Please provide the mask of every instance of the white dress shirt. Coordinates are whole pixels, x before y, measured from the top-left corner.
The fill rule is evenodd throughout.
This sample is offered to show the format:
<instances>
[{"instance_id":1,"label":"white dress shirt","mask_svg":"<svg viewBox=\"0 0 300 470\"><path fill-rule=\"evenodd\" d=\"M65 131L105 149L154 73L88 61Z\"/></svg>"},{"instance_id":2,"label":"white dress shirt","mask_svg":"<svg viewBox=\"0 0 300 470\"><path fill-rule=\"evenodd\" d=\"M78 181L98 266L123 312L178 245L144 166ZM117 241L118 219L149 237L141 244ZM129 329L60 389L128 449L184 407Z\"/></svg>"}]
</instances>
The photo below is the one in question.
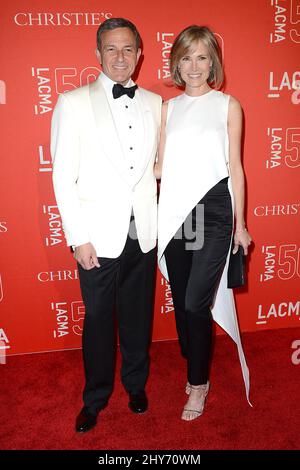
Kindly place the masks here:
<instances>
[{"instance_id":1,"label":"white dress shirt","mask_svg":"<svg viewBox=\"0 0 300 470\"><path fill-rule=\"evenodd\" d=\"M144 136L144 131L142 114L138 100L135 97L131 99L126 94L116 99L113 98L112 89L115 82L113 81L102 72L100 73L100 79L105 91L112 114L126 162L132 176L132 187L139 178L139 172L141 167L139 159L140 160L142 153L142 148ZM126 85L127 88L135 85L131 78Z\"/></svg>"}]
</instances>

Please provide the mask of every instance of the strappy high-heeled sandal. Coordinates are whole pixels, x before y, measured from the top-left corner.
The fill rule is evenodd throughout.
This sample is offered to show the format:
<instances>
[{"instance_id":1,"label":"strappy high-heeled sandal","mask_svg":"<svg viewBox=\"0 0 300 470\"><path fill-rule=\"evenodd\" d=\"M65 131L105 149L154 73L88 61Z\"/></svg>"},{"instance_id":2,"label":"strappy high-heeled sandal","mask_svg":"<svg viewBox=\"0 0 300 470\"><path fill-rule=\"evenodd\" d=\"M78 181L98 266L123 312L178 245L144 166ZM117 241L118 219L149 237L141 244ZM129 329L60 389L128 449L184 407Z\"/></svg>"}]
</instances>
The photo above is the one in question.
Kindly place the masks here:
<instances>
[{"instance_id":1,"label":"strappy high-heeled sandal","mask_svg":"<svg viewBox=\"0 0 300 470\"><path fill-rule=\"evenodd\" d=\"M199 399L199 404L200 404L199 408L195 409L191 409L186 407L184 407L181 418L182 419L186 421L191 421L201 416L203 412L205 403L205 400L209 390L209 382L206 382L208 383L202 385L196 386L190 385L190 392L193 390L197 390L201 391L201 393Z\"/></svg>"}]
</instances>

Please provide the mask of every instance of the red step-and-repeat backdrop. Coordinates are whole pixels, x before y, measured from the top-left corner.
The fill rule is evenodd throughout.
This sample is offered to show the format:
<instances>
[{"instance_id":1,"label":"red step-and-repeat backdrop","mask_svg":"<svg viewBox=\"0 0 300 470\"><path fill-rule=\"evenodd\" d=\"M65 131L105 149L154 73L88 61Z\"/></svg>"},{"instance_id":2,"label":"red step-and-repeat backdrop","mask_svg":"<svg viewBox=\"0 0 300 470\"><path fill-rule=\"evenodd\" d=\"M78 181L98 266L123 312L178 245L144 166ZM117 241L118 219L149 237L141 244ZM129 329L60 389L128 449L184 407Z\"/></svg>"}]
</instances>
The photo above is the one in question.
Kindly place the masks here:
<instances>
[{"instance_id":1,"label":"red step-and-repeat backdrop","mask_svg":"<svg viewBox=\"0 0 300 470\"><path fill-rule=\"evenodd\" d=\"M0 89L1 138L0 205L0 351L2 355L80 348L84 314L75 262L65 244L60 217L52 189L52 169L49 145L51 115L59 94L94 80L100 71L95 55L95 40L97 28L106 18L123 16L134 22L140 31L144 44L143 63L137 80L140 85L162 95L165 100L179 93L170 83L168 58L174 38L183 28L191 24L207 25L217 34L223 51L227 81L225 91L240 99L245 115L245 134L243 159L247 182L247 224L254 241L248 265L250 279L246 288L235 292L241 330L246 331L299 326L300 312L299 285L300 267L299 194L300 146L300 0L200 0L187 4L178 0L150 1L128 0L124 3L119 0L54 0L34 1L13 0L0 3L1 58ZM176 338L172 300L169 287L158 271L157 278L153 340Z\"/></svg>"}]
</instances>

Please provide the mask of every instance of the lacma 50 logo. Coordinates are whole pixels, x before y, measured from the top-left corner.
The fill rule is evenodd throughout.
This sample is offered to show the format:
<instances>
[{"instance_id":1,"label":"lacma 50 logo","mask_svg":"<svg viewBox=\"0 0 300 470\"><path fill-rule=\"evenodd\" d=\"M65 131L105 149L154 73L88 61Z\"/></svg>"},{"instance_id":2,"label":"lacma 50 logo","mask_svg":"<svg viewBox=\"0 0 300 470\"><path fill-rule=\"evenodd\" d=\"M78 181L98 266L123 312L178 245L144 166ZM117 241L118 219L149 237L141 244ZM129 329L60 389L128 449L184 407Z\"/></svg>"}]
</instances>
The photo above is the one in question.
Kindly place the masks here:
<instances>
[{"instance_id":1,"label":"lacma 50 logo","mask_svg":"<svg viewBox=\"0 0 300 470\"><path fill-rule=\"evenodd\" d=\"M34 111L35 115L42 115L51 112L54 106L54 101L56 101L56 97L53 97L53 92L60 94L77 88L77 87L85 85L95 80L100 73L100 69L96 67L87 67L81 70L74 67L62 68L57 68L53 70L47 67L32 67L32 77L34 78L37 91L37 101L34 105Z\"/></svg>"},{"instance_id":2,"label":"lacma 50 logo","mask_svg":"<svg viewBox=\"0 0 300 470\"><path fill-rule=\"evenodd\" d=\"M0 364L6 364L6 353L7 349L10 349L9 341L5 332L4 329L0 328ZM0 275L0 303L3 299L3 290L1 274Z\"/></svg>"},{"instance_id":3,"label":"lacma 50 logo","mask_svg":"<svg viewBox=\"0 0 300 470\"><path fill-rule=\"evenodd\" d=\"M169 61L170 53L172 46L175 34L172 32L157 32L157 41L161 46L161 64L157 71L157 76L159 80L170 79L170 68Z\"/></svg>"},{"instance_id":4,"label":"lacma 50 logo","mask_svg":"<svg viewBox=\"0 0 300 470\"><path fill-rule=\"evenodd\" d=\"M268 157L266 160L266 169L273 169L281 167L298 168L300 165L300 128L298 127L289 128L279 127L267 127L267 134L270 148Z\"/></svg>"},{"instance_id":5,"label":"lacma 50 logo","mask_svg":"<svg viewBox=\"0 0 300 470\"><path fill-rule=\"evenodd\" d=\"M300 301L292 302L294 301L285 301L278 304L265 305L261 304L258 307L256 325L266 325L270 320L283 323L281 321L285 318L297 317L299 321L300 309Z\"/></svg>"},{"instance_id":6,"label":"lacma 50 logo","mask_svg":"<svg viewBox=\"0 0 300 470\"><path fill-rule=\"evenodd\" d=\"M270 0L270 3L274 20L273 23L273 29L270 33L270 43L276 44L277 43L281 43L285 41L290 41L293 43L300 43L300 0Z\"/></svg>"},{"instance_id":7,"label":"lacma 50 logo","mask_svg":"<svg viewBox=\"0 0 300 470\"><path fill-rule=\"evenodd\" d=\"M295 105L300 104L300 71L298 70L293 72L283 71L285 72L276 73L272 71L269 74L269 87L268 98L275 99L280 98L283 91L291 91L291 102Z\"/></svg>"},{"instance_id":8,"label":"lacma 50 logo","mask_svg":"<svg viewBox=\"0 0 300 470\"><path fill-rule=\"evenodd\" d=\"M300 278L300 247L295 243L291 244L273 245L263 245L261 249L264 259L264 268L260 275L260 282L268 282L278 279L283 281L287 281Z\"/></svg>"},{"instance_id":9,"label":"lacma 50 logo","mask_svg":"<svg viewBox=\"0 0 300 470\"><path fill-rule=\"evenodd\" d=\"M55 317L55 326L53 330L53 337L58 339L67 335L77 335L81 336L83 329L83 322L85 314L85 309L84 305L82 301L76 301L69 303L65 301L63 302L51 302L51 309Z\"/></svg>"},{"instance_id":10,"label":"lacma 50 logo","mask_svg":"<svg viewBox=\"0 0 300 470\"><path fill-rule=\"evenodd\" d=\"M50 148L49 144L47 147L40 145L38 146L39 166L39 172L45 173L46 172L52 172L52 165L53 163L52 158L50 152Z\"/></svg>"},{"instance_id":11,"label":"lacma 50 logo","mask_svg":"<svg viewBox=\"0 0 300 470\"><path fill-rule=\"evenodd\" d=\"M60 244L64 239L63 229L62 224L61 217L57 205L42 205L43 214L47 217L47 233L44 238L46 246L51 247Z\"/></svg>"},{"instance_id":12,"label":"lacma 50 logo","mask_svg":"<svg viewBox=\"0 0 300 470\"><path fill-rule=\"evenodd\" d=\"M171 290L170 285L165 279L164 277L161 277L161 284L164 290L163 293L163 302L160 307L160 313L163 314L168 314L172 312L174 312L174 308Z\"/></svg>"}]
</instances>

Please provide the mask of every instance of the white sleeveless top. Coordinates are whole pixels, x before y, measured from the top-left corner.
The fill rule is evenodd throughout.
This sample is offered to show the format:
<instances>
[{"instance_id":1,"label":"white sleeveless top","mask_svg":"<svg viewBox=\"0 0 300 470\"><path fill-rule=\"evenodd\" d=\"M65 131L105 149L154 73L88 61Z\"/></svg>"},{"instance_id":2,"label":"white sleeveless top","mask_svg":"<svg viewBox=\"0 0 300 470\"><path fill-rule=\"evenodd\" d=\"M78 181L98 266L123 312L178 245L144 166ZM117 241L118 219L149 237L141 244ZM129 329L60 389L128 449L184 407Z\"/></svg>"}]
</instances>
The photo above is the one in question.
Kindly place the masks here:
<instances>
[{"instance_id":1,"label":"white sleeveless top","mask_svg":"<svg viewBox=\"0 0 300 470\"><path fill-rule=\"evenodd\" d=\"M169 100L166 127L166 137L158 212L158 261L161 272L168 281L168 275L164 253L168 244L191 211L207 192L222 179L229 176L228 186L231 197L233 212L234 214L234 201L229 169L229 144L227 126L228 108L230 96L216 90L212 90L207 93L197 97L193 97L183 94ZM249 403L249 374L242 347L239 332L234 299L232 290L227 288L227 274L230 250L229 250L225 267L217 290L212 309L212 314L215 321L230 335L237 345L246 391L247 398Z\"/></svg>"}]
</instances>

